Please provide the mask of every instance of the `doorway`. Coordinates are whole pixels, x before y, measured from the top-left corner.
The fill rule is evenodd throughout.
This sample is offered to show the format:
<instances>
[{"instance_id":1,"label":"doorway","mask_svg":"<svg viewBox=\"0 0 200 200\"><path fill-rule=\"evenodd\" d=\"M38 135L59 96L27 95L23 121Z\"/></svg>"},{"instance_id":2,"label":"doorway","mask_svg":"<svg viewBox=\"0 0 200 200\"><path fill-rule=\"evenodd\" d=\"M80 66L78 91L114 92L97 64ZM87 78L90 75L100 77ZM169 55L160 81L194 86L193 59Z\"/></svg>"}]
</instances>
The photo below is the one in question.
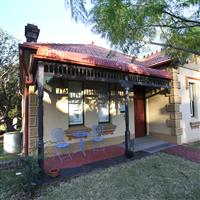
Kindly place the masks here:
<instances>
[{"instance_id":1,"label":"doorway","mask_svg":"<svg viewBox=\"0 0 200 200\"><path fill-rule=\"evenodd\" d=\"M142 137L146 136L146 118L145 101L145 91L144 87L138 86L134 86L134 102L135 120L135 137Z\"/></svg>"}]
</instances>

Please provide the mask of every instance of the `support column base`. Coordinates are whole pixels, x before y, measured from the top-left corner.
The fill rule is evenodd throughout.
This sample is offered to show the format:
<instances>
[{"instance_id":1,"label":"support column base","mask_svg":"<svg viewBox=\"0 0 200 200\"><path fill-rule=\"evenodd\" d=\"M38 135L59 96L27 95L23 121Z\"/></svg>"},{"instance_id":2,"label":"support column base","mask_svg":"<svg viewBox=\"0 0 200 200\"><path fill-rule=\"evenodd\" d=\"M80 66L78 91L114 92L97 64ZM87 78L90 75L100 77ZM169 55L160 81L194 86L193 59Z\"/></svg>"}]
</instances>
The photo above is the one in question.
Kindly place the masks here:
<instances>
[{"instance_id":1,"label":"support column base","mask_svg":"<svg viewBox=\"0 0 200 200\"><path fill-rule=\"evenodd\" d=\"M130 150L126 152L125 153L125 157L128 158L132 158L134 156L134 152Z\"/></svg>"}]
</instances>

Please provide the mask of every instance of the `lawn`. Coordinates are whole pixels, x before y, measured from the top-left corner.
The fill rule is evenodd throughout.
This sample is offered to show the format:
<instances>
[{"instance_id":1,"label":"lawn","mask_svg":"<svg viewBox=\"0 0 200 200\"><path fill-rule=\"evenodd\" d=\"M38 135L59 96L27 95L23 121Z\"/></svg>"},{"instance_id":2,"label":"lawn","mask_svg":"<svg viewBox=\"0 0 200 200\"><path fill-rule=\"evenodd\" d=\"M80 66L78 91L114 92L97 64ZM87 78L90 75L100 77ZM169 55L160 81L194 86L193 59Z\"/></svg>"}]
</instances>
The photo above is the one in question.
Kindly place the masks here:
<instances>
[{"instance_id":1,"label":"lawn","mask_svg":"<svg viewBox=\"0 0 200 200\"><path fill-rule=\"evenodd\" d=\"M21 185L21 177L15 175L17 174L14 174L18 171L14 170L9 170L11 171L7 171L1 172L0 170L0 199L4 200L9 199L18 199L15 197L21 195Z\"/></svg>"},{"instance_id":2,"label":"lawn","mask_svg":"<svg viewBox=\"0 0 200 200\"><path fill-rule=\"evenodd\" d=\"M38 166L38 161L35 159L31 157L27 158L28 159L23 158L24 164L15 169L0 171L0 199L3 200L24 200L31 199L31 197L35 190L35 185L33 182L38 176L39 169Z\"/></svg>"},{"instance_id":3,"label":"lawn","mask_svg":"<svg viewBox=\"0 0 200 200\"><path fill-rule=\"evenodd\" d=\"M145 158L141 160L131 162L103 170L98 171L82 176L75 178L70 181L61 183L56 186L51 186L45 191L41 193L40 200L92 200L154 200L163 200L167 199L172 200L197 200L200 196L200 165L196 163L177 157L163 153L159 153Z\"/></svg>"}]
</instances>

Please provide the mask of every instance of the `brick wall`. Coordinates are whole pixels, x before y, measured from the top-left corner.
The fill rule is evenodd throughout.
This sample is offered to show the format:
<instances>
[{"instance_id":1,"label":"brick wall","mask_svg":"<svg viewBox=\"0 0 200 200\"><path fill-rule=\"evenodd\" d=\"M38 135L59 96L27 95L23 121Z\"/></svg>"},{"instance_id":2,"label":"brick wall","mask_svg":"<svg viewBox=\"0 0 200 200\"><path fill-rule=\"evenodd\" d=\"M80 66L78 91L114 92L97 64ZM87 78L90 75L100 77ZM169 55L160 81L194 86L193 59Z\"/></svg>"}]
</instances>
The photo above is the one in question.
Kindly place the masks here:
<instances>
[{"instance_id":1,"label":"brick wall","mask_svg":"<svg viewBox=\"0 0 200 200\"><path fill-rule=\"evenodd\" d=\"M34 92L34 88L32 87L30 88L29 105L29 154L32 155L37 155L37 147L38 137L37 120L37 107L38 105L37 100L37 96Z\"/></svg>"},{"instance_id":2,"label":"brick wall","mask_svg":"<svg viewBox=\"0 0 200 200\"><path fill-rule=\"evenodd\" d=\"M173 81L172 79L170 92L168 95L169 99L169 103L170 104L166 105L166 111L170 113L170 120L169 118L166 122L167 126L171 128L171 135L177 136L182 135L182 130L181 126L182 114L180 111L180 105L182 101L180 94L181 85L179 81L178 82L179 70L178 68L169 68L168 71L172 73Z\"/></svg>"}]
</instances>

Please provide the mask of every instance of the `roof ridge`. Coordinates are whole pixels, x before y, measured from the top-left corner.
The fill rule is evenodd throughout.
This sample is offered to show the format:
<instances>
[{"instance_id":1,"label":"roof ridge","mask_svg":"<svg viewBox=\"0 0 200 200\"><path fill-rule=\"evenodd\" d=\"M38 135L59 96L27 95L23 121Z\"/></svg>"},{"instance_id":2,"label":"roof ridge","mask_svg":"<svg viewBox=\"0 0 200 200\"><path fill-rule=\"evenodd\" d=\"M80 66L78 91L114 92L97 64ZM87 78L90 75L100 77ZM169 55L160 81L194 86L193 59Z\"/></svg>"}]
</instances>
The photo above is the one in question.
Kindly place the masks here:
<instances>
[{"instance_id":1,"label":"roof ridge","mask_svg":"<svg viewBox=\"0 0 200 200\"><path fill-rule=\"evenodd\" d=\"M50 42L52 43L48 42L50 43L46 42L30 42L32 43L28 42L24 42L24 44L28 44L39 45L61 45L65 46L63 45L74 46L86 46L95 47L101 49L103 49L109 51L114 51L114 52L123 56L125 56L130 58L134 57L133 56L120 52L116 50L105 48L107 47L102 47L95 44L91 44L87 43L83 44L85 43L78 43L80 44L74 43L75 44L71 43L56 43Z\"/></svg>"},{"instance_id":2,"label":"roof ridge","mask_svg":"<svg viewBox=\"0 0 200 200\"><path fill-rule=\"evenodd\" d=\"M89 44L90 46L94 46L100 48L100 49L104 49L109 51L113 51L124 56L126 56L132 58L133 56L120 52L116 50L110 49L103 47L93 44Z\"/></svg>"},{"instance_id":3,"label":"roof ridge","mask_svg":"<svg viewBox=\"0 0 200 200\"><path fill-rule=\"evenodd\" d=\"M161 50L158 51L157 49L154 53L152 50L152 52L148 54L143 56L143 59L145 59L145 61L149 60L153 58L157 55L162 55L164 52Z\"/></svg>"}]
</instances>

